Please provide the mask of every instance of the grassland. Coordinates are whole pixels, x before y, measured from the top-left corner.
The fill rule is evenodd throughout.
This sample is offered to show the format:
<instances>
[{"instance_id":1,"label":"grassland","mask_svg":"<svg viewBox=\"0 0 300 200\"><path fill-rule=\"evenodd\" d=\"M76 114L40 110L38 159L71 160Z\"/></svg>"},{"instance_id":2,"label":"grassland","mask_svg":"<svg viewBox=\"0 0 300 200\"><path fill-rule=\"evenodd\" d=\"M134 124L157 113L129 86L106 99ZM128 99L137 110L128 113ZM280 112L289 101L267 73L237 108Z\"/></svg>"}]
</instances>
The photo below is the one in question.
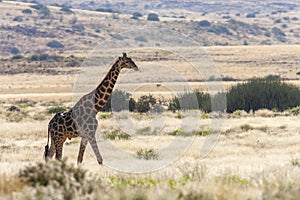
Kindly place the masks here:
<instances>
[{"instance_id":1,"label":"grassland","mask_svg":"<svg viewBox=\"0 0 300 200\"><path fill-rule=\"evenodd\" d=\"M299 116L294 116L288 113L279 116L271 111L261 111L254 114L246 114L240 115L235 113L224 118L221 135L215 147L205 158L200 157L200 150L206 136L196 136L191 146L178 160L158 171L142 174L130 174L114 171L108 164L118 158L124 162L124 157L120 157L112 152L108 153L103 148L107 140L98 142L106 163L103 167L98 165L90 148L89 147L84 158L84 162L80 167L88 172L85 179L87 185L91 183L93 192L89 194L80 194L82 188L73 194L75 199L89 196L93 198L136 198L141 194L143 199L152 199L163 198L172 199L176 198L189 199L209 198L216 199L239 199L243 198L256 199L271 199L275 198L284 199L299 199L299 171L300 153L298 124ZM69 193L67 189L57 189L55 185L46 187L40 186L33 186L17 178L18 172L28 166L34 166L38 163L43 163L42 156L43 148L46 142L47 123L51 116L47 111L48 107L55 106L50 104L46 105L28 103L27 108L24 104L20 112L27 112L18 123L14 122L5 114L5 110L11 104L5 104L1 106L2 113L1 118L1 154L0 161L1 175L0 184L1 198L5 199L12 195L19 198L36 198L40 195L48 195L52 198L60 198L59 194ZM137 118L136 114L130 114L130 119L135 121L136 126L141 130L148 130L148 133L139 132L126 139L119 139L109 140L112 145L118 149L135 154L141 149L154 149L159 155L159 150L175 138L180 136L169 136L168 132L173 131L180 128L180 119L176 118L176 114L170 113L165 117L164 130L154 132L148 127L151 120L154 116L148 115ZM119 131L117 125L129 119L112 116L104 118L99 115L100 128L103 134L114 130ZM78 138L66 142L64 149L64 157L68 158L67 165L75 165L79 144ZM199 116L199 126L195 130L208 130L213 118L201 119ZM60 172L50 167L48 173L59 174L68 172ZM192 113L183 113L183 117L188 118ZM128 158L127 162L134 162L136 158ZM38 114L44 118L34 118ZM146 160L144 164L151 161ZM122 115L127 116L124 112Z\"/></svg>"},{"instance_id":2,"label":"grassland","mask_svg":"<svg viewBox=\"0 0 300 200\"><path fill-rule=\"evenodd\" d=\"M74 103L77 90L81 83L89 85L82 92L87 92L99 83L108 66L118 55L108 51L104 54L97 55L100 59L96 66L87 67L83 65L96 54L91 51L106 39L120 38L123 32L134 28L155 27L165 27L185 34L203 46L200 52L198 47L173 47L174 51L166 51L163 46L150 49L145 48L150 42L132 39L141 48L128 50L129 54L139 66L140 72L126 71L120 75L116 89L131 91L134 98L150 93L168 99L178 90L183 92L185 83L191 89L208 90L207 79L211 83L222 84L225 90L238 83L255 77L278 76L283 80L299 86L300 58L299 33L298 7L282 12L278 12L287 4L265 4L255 18L245 18L246 10L241 10L241 16L224 4L224 11L202 13L181 9L182 18L174 14L174 9L152 7L159 14L160 22L147 22L147 9L139 20L131 19L131 12L111 13L76 9L83 5L81 1L70 2L74 8L71 13L65 13L59 5L48 6L51 15L46 17L29 3L2 1L0 7L4 12L0 12L1 23L0 28L1 47L0 72L0 199L212 199L300 199L300 151L299 112L260 110L252 112L237 111L231 114L203 113L199 111L190 111L175 113L166 111L161 114L146 113L142 114L125 112L117 113L99 113L97 117L99 122L98 143L104 158L104 166L99 166L89 145L80 167L75 165L80 142L79 138L66 141L63 152L64 162L44 163L42 154L47 140L47 126L55 111L69 109ZM188 140L190 145L182 155L166 165L161 165L159 170L143 173L127 173L119 166L118 170L113 169L116 163L125 166L137 162L145 166L160 162L166 158L162 150L176 140L184 142ZM189 63L183 61L174 54L178 49L194 58L198 55L206 55L210 62L208 66L216 66L225 81L219 82L213 74L199 76ZM202 146L212 134L215 128L220 132L217 142L208 155L204 157L200 154ZM24 175L33 178L31 182L20 177L20 172L29 168L35 169L31 175ZM49 48L46 43L55 39L63 44L65 48ZM184 77L184 81L175 78L171 72L162 70L162 66L180 73ZM198 26L201 20L208 20L212 23L210 28ZM280 37L271 31L275 27L280 28L286 36ZM228 30L226 34L213 32L221 26ZM105 147L117 149L131 156L124 156ZM170 154L184 150L174 146ZM25 9L33 10L31 14L21 12ZM14 54L13 47L21 51ZM126 38L117 41L127 43ZM46 186L44 180L52 180ZM254 5L251 0L246 5ZM130 5L136 1L127 1ZM216 6L221 6L216 2L212 3ZM183 122L192 122L189 126ZM178 43L175 38L171 43ZM88 69L88 76L83 73ZM111 4L118 4L113 0ZM141 3L141 8L146 5Z\"/></svg>"}]
</instances>

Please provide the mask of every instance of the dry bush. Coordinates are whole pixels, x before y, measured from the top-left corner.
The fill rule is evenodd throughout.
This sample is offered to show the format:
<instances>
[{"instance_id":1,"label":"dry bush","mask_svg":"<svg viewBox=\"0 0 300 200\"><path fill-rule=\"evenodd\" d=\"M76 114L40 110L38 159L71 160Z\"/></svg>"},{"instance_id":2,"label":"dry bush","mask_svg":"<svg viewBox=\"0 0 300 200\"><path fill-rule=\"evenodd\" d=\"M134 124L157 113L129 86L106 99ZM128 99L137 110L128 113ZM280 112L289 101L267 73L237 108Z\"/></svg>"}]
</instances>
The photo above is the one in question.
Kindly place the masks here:
<instances>
[{"instance_id":1,"label":"dry bush","mask_svg":"<svg viewBox=\"0 0 300 200\"><path fill-rule=\"evenodd\" d=\"M273 111L266 109L260 109L256 111L255 112L255 116L264 117L274 117L274 115L275 115Z\"/></svg>"}]
</instances>

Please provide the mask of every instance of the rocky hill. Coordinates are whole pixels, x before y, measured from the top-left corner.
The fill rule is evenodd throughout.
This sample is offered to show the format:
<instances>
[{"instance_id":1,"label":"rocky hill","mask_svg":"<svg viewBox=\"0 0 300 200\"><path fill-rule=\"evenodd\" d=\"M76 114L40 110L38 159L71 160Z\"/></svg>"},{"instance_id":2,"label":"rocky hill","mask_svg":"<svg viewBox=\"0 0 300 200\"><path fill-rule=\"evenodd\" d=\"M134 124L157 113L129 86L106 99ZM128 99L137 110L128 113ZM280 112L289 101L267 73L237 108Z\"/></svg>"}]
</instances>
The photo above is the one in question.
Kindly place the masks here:
<instances>
[{"instance_id":1,"label":"rocky hill","mask_svg":"<svg viewBox=\"0 0 300 200\"><path fill-rule=\"evenodd\" d=\"M91 50L98 44L107 39L114 38L122 40L122 32L138 28L161 27L180 32L192 38L202 46L253 45L299 44L300 32L299 1L291 1L287 3L283 1L266 1L262 2L252 1L200 1L142 1L132 0L122 3L112 0L105 3L101 1L38 1L41 3L33 3L10 1L0 1L1 18L0 29L0 51L2 56L50 53L66 53L71 54ZM136 38L142 45L145 38ZM153 19L148 16L152 14Z\"/></svg>"}]
</instances>

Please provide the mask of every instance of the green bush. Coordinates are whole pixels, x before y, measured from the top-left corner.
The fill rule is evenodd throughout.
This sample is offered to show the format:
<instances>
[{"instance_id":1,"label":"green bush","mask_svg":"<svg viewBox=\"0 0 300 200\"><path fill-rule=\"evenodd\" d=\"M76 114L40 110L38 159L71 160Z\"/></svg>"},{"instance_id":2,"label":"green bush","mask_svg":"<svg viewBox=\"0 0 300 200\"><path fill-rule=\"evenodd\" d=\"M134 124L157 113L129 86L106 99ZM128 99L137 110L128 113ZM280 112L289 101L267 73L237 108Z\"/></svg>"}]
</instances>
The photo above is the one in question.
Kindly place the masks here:
<instances>
[{"instance_id":1,"label":"green bush","mask_svg":"<svg viewBox=\"0 0 300 200\"><path fill-rule=\"evenodd\" d=\"M130 101L129 96L130 98L130 94L124 91L118 90L114 90L112 93L112 95L108 100L104 107L101 110L101 111L108 112L112 111L117 112L119 112L123 110L128 110L128 105Z\"/></svg>"},{"instance_id":2,"label":"green bush","mask_svg":"<svg viewBox=\"0 0 300 200\"><path fill-rule=\"evenodd\" d=\"M179 110L199 109L204 111L205 112L210 112L211 110L211 99L210 95L199 91L200 90L196 90L192 92L186 92L183 94L179 95L179 97L176 97L171 100L168 106L168 110L174 111Z\"/></svg>"},{"instance_id":3,"label":"green bush","mask_svg":"<svg viewBox=\"0 0 300 200\"><path fill-rule=\"evenodd\" d=\"M247 82L239 84L231 88L226 94L227 98L227 111L231 113L237 110L244 110L248 112L251 110L255 111L259 109L270 109L268 110L276 109L280 111L283 111L300 105L300 91L297 87L290 84L287 84L278 80L262 79L255 79Z\"/></svg>"},{"instance_id":4,"label":"green bush","mask_svg":"<svg viewBox=\"0 0 300 200\"><path fill-rule=\"evenodd\" d=\"M136 106L136 110L140 113L144 113L148 112L151 108L152 106L156 104L156 99L150 94L148 95L144 95L140 97L136 103L135 108Z\"/></svg>"},{"instance_id":5,"label":"green bush","mask_svg":"<svg viewBox=\"0 0 300 200\"><path fill-rule=\"evenodd\" d=\"M48 113L51 114L62 112L66 111L68 109L66 107L62 106L56 106L48 109Z\"/></svg>"}]
</instances>

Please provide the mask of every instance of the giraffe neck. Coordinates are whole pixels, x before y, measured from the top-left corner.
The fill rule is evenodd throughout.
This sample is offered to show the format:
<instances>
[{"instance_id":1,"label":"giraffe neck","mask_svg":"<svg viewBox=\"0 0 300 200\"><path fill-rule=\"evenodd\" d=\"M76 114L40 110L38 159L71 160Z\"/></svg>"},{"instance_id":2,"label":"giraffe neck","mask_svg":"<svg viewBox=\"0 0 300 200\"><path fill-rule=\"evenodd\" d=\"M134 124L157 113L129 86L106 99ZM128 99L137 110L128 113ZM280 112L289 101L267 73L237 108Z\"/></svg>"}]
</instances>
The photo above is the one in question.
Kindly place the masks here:
<instances>
[{"instance_id":1,"label":"giraffe neck","mask_svg":"<svg viewBox=\"0 0 300 200\"><path fill-rule=\"evenodd\" d=\"M94 91L94 96L95 100L94 103L94 107L97 114L104 106L108 100L111 95L116 82L121 70L121 68L119 65L119 61L116 61L114 65L112 66L107 74L101 82Z\"/></svg>"}]
</instances>

